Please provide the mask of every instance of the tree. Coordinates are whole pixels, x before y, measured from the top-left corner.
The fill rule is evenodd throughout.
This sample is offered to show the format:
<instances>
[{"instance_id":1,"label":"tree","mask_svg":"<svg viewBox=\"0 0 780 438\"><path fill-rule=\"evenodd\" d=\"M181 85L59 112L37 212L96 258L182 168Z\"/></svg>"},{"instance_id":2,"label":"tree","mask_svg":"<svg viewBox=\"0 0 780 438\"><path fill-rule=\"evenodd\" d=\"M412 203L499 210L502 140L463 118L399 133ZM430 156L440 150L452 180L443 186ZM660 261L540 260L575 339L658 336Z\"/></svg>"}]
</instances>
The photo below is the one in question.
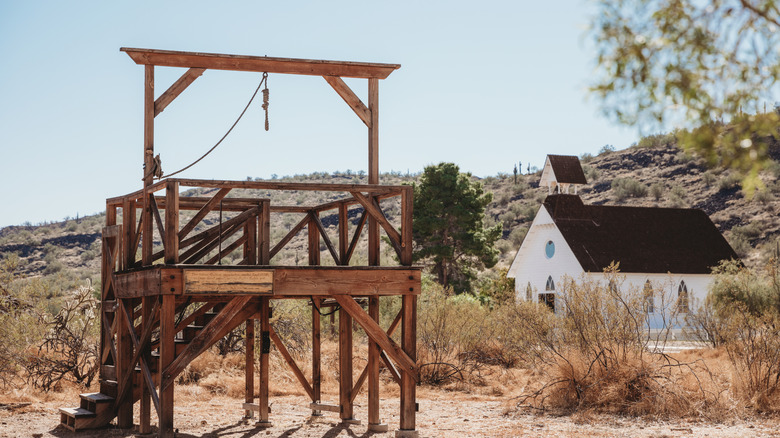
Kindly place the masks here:
<instances>
[{"instance_id":1,"label":"tree","mask_svg":"<svg viewBox=\"0 0 780 438\"><path fill-rule=\"evenodd\" d=\"M698 152L712 163L733 167L748 172L745 187L750 191L760 183L756 174L769 162L767 150L771 137L777 138L778 114L772 111L761 113L761 106L774 101L779 91L777 85L780 78L780 31L780 13L777 0L598 0L592 23L593 36L598 48L599 77L592 89L600 99L605 113L617 121L645 129L672 126L686 128L678 132L680 144L686 149Z\"/></svg>"},{"instance_id":2,"label":"tree","mask_svg":"<svg viewBox=\"0 0 780 438\"><path fill-rule=\"evenodd\" d=\"M459 293L469 290L471 280L475 277L474 268L488 268L497 264L498 250L494 248L495 241L501 236L501 224L488 228L484 227L485 208L492 200L492 193L485 193L481 183L473 180L470 174L460 173L458 166L452 163L441 163L437 165L427 166L421 176L419 185L414 184L414 216L413 220L415 248L413 255L415 261L426 260L432 262L432 270L440 284L446 287L451 286Z\"/></svg>"}]
</instances>

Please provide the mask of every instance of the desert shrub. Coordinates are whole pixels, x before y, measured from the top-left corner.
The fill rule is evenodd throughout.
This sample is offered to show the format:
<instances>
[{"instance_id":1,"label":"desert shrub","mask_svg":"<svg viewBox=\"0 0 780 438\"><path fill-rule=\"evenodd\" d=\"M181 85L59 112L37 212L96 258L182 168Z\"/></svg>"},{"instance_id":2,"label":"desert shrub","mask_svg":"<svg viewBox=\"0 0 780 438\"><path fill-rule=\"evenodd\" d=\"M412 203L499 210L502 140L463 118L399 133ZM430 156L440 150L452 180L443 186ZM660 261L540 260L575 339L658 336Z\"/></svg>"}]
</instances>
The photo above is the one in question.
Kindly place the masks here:
<instances>
[{"instance_id":1,"label":"desert shrub","mask_svg":"<svg viewBox=\"0 0 780 438\"><path fill-rule=\"evenodd\" d=\"M644 137L640 139L637 145L640 148L654 148L665 147L671 145L677 145L677 140L676 135L673 131L669 133L661 133L649 135Z\"/></svg>"},{"instance_id":2,"label":"desert shrub","mask_svg":"<svg viewBox=\"0 0 780 438\"><path fill-rule=\"evenodd\" d=\"M714 184L716 180L716 176L710 171L708 171L703 174L702 175L702 181L705 185L706 187L710 187Z\"/></svg>"},{"instance_id":3,"label":"desert shrub","mask_svg":"<svg viewBox=\"0 0 780 438\"><path fill-rule=\"evenodd\" d=\"M611 187L617 200L621 201L629 197L633 197L638 198L647 196L648 188L643 184L635 179L631 178L617 178L612 181Z\"/></svg>"},{"instance_id":4,"label":"desert shrub","mask_svg":"<svg viewBox=\"0 0 780 438\"><path fill-rule=\"evenodd\" d=\"M508 237L510 241L511 241L515 248L519 248L526 236L528 232L528 227L518 227L513 228Z\"/></svg>"},{"instance_id":5,"label":"desert shrub","mask_svg":"<svg viewBox=\"0 0 780 438\"><path fill-rule=\"evenodd\" d=\"M718 187L720 191L730 190L740 186L742 181L742 177L736 172L732 172L720 179L718 183Z\"/></svg>"},{"instance_id":6,"label":"desert shrub","mask_svg":"<svg viewBox=\"0 0 780 438\"><path fill-rule=\"evenodd\" d=\"M611 145L607 144L606 144L599 149L598 156L607 155L614 152L615 151L615 147Z\"/></svg>"},{"instance_id":7,"label":"desert shrub","mask_svg":"<svg viewBox=\"0 0 780 438\"><path fill-rule=\"evenodd\" d=\"M736 262L723 263L715 271L716 278L708 297L713 303L715 318L719 328L723 345L733 368L733 392L758 411L780 411L780 337L776 336L780 324L780 278L777 265L773 259L764 269L749 269Z\"/></svg>"},{"instance_id":8,"label":"desert shrub","mask_svg":"<svg viewBox=\"0 0 780 438\"><path fill-rule=\"evenodd\" d=\"M65 378L88 388L99 371L98 357L99 321L99 304L95 297L91 287L82 286L64 301L62 308L53 316L44 314L40 322L45 328L43 341L34 357L30 357L26 366L30 382L37 387L47 390L54 389Z\"/></svg>"},{"instance_id":9,"label":"desert shrub","mask_svg":"<svg viewBox=\"0 0 780 438\"><path fill-rule=\"evenodd\" d=\"M598 180L600 173L598 169L595 167L587 165L583 166L583 171L585 175L587 181L592 182Z\"/></svg>"},{"instance_id":10,"label":"desert shrub","mask_svg":"<svg viewBox=\"0 0 780 438\"><path fill-rule=\"evenodd\" d=\"M507 278L508 269L503 268L495 272L489 272L479 279L477 286L478 295L482 301L487 303L492 306L506 304L514 300L514 288L515 290L514 278Z\"/></svg>"},{"instance_id":11,"label":"desert shrub","mask_svg":"<svg viewBox=\"0 0 780 438\"><path fill-rule=\"evenodd\" d=\"M754 201L758 202L765 205L769 203L774 200L774 196L771 191L767 189L757 190L754 194Z\"/></svg>"},{"instance_id":12,"label":"desert shrub","mask_svg":"<svg viewBox=\"0 0 780 438\"><path fill-rule=\"evenodd\" d=\"M417 330L418 338L418 358L420 381L425 384L436 385L443 385L456 382L484 384L480 372L485 365L498 364L514 364L513 359L506 356L496 334L498 327L492 320L490 310L472 296L466 294L454 295L451 289L445 289L437 284L432 284L427 289L419 301Z\"/></svg>"},{"instance_id":13,"label":"desert shrub","mask_svg":"<svg viewBox=\"0 0 780 438\"><path fill-rule=\"evenodd\" d=\"M716 405L720 392L708 390L702 383L707 372L696 368L696 364L682 363L663 353L648 335L648 319L645 312L646 301L642 291L619 287L623 279L613 270L605 274L604 281L582 280L578 282L568 279L561 282L556 302L557 314L528 311L530 307L518 307L517 316L523 318L523 326L533 335L536 347L528 350L533 354L534 369L540 377L537 387L518 398L518 406L569 412L587 409L620 414L677 416L698 413L703 407ZM674 323L670 321L665 327L671 327Z\"/></svg>"},{"instance_id":14,"label":"desert shrub","mask_svg":"<svg viewBox=\"0 0 780 438\"><path fill-rule=\"evenodd\" d=\"M652 184L651 185L649 189L650 196L652 196L656 201L660 200L663 196L664 195L665 187L663 184L657 182Z\"/></svg>"},{"instance_id":15,"label":"desert shrub","mask_svg":"<svg viewBox=\"0 0 780 438\"><path fill-rule=\"evenodd\" d=\"M585 164L591 162L594 158L594 156L590 153L582 153L584 154L580 155L580 159L581 163Z\"/></svg>"}]
</instances>

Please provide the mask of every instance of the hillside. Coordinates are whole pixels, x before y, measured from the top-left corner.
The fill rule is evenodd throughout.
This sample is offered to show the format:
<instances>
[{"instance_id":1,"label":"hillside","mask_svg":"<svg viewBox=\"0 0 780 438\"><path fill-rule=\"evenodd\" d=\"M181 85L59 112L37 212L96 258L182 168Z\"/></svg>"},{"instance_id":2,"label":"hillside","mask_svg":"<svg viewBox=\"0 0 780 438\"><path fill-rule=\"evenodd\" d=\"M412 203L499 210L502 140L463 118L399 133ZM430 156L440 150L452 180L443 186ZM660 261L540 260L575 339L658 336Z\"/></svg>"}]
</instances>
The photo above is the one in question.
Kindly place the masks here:
<instances>
[{"instance_id":1,"label":"hillside","mask_svg":"<svg viewBox=\"0 0 780 438\"><path fill-rule=\"evenodd\" d=\"M689 157L676 148L670 136L655 136L650 147L635 147L613 152L607 151L595 157L587 155L581 158L589 184L579 192L586 203L643 206L684 207L701 208L708 214L748 265L757 265L775 253L780 224L776 214L780 207L777 195L780 191L780 163L761 176L768 189L748 199L740 189L740 177L731 170L708 169L701 160ZM90 277L94 283L99 280L100 252L100 230L105 219L103 214L53 223L0 228L0 255L17 254L20 259L18 271L21 275L48 278L63 289ZM546 193L546 189L538 187L539 172L528 175L501 174L481 179L487 191L493 192L494 198L487 211L487 224L500 223L504 226L503 238L498 243L502 258L495 269L508 267ZM332 174L318 173L279 178L280 181L350 183L366 183L364 174L347 171ZM313 205L323 201L310 192L258 193L252 195L272 195L272 202L296 205ZM305 240L301 236L273 260L273 264L290 264L305 263ZM389 184L413 183L418 175L382 174L382 182ZM272 231L276 239L295 225L295 221L287 220ZM206 191L189 191L182 196L205 195ZM323 216L324 225L334 224L335 217ZM392 216L397 207L387 205L388 215Z\"/></svg>"}]
</instances>

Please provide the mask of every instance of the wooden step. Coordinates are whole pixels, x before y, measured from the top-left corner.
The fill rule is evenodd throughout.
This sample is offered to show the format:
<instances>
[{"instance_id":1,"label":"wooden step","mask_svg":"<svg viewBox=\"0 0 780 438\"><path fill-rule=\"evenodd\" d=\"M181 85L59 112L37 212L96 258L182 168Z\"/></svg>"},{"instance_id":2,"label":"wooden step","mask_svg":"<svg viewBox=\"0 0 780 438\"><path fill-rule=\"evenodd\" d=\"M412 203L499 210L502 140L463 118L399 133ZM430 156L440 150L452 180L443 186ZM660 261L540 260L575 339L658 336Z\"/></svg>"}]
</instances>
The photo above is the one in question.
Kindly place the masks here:
<instances>
[{"instance_id":1,"label":"wooden step","mask_svg":"<svg viewBox=\"0 0 780 438\"><path fill-rule=\"evenodd\" d=\"M97 414L101 412L105 409L110 409L112 404L115 400L115 398L105 394L97 392L98 393L86 393L80 394L81 408L91 411Z\"/></svg>"},{"instance_id":2,"label":"wooden step","mask_svg":"<svg viewBox=\"0 0 780 438\"><path fill-rule=\"evenodd\" d=\"M91 421L97 417L97 413L80 407L76 408L58 408L61 415L61 424L65 427L74 432L80 429L84 429Z\"/></svg>"},{"instance_id":3,"label":"wooden step","mask_svg":"<svg viewBox=\"0 0 780 438\"><path fill-rule=\"evenodd\" d=\"M202 330L204 326L200 325L194 325L192 324L187 326L181 331L182 339L187 340L191 340Z\"/></svg>"},{"instance_id":4,"label":"wooden step","mask_svg":"<svg viewBox=\"0 0 780 438\"><path fill-rule=\"evenodd\" d=\"M100 393L107 395L114 398L118 395L117 390L118 384L116 380L104 379L101 378L100 383Z\"/></svg>"}]
</instances>

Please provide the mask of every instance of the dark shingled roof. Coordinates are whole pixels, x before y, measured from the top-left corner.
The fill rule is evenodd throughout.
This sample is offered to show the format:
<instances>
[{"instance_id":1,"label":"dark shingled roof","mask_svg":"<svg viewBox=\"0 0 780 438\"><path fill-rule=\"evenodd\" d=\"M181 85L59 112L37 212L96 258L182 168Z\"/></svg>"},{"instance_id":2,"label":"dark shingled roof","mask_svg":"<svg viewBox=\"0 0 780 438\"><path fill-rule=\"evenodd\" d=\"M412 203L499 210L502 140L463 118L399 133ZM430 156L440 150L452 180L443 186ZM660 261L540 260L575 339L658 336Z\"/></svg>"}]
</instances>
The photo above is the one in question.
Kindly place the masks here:
<instances>
[{"instance_id":1,"label":"dark shingled roof","mask_svg":"<svg viewBox=\"0 0 780 438\"><path fill-rule=\"evenodd\" d=\"M585 176L580 163L578 157L574 156L554 155L548 155L555 177L558 183L587 184Z\"/></svg>"},{"instance_id":2,"label":"dark shingled roof","mask_svg":"<svg viewBox=\"0 0 780 438\"><path fill-rule=\"evenodd\" d=\"M556 194L548 196L543 204L583 268L587 272L601 272L614 261L620 263L620 272L706 274L722 260L739 258L706 214L698 209L649 208L636 207L585 205L577 195Z\"/></svg>"}]
</instances>

